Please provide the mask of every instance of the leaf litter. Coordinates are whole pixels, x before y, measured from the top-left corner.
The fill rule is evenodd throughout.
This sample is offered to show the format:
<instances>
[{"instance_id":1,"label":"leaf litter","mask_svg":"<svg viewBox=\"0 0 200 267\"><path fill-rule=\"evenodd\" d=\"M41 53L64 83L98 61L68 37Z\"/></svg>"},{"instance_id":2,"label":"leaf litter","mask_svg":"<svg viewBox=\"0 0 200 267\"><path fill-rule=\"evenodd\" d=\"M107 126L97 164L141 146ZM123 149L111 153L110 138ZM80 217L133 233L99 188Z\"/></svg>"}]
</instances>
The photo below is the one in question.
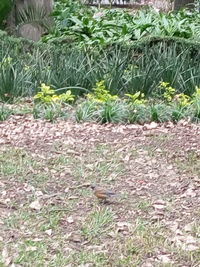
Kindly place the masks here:
<instances>
[{"instance_id":1,"label":"leaf litter","mask_svg":"<svg viewBox=\"0 0 200 267\"><path fill-rule=\"evenodd\" d=\"M58 121L54 124L41 120L35 120L29 115L24 116L11 116L9 120L0 123L0 169L1 180L0 187L0 210L1 220L0 247L3 252L0 262L6 265L18 263L21 254L20 247L21 242L28 243L27 237L31 240L40 240L24 250L24 262L19 262L24 266L28 266L25 260L34 247L33 253L38 253L40 243L46 240L44 246L49 246L42 262L48 265L50 261L55 261L48 238L53 238L58 245L60 254L64 256L63 263L59 266L65 266L65 259L70 265L73 261L75 266L86 265L92 262L93 266L135 266L134 262L138 262L136 266L161 266L166 263L175 266L196 266L200 264L199 258L200 244L200 153L200 126L195 124L182 122L175 125L170 123L138 125L121 125L88 123L78 124L68 121ZM94 227L100 227L101 216L110 216L101 210L105 204L100 203L94 197L89 187L91 183L99 184L119 193L118 205L110 204L109 207L114 215L108 231L101 230L102 234L88 239L84 236L82 227L91 212L98 208L98 216L92 219L94 225L88 225L87 231L92 231ZM91 247L102 247L103 258L99 259L100 252L91 251ZM9 160L16 160L21 169L12 169ZM9 254L6 244L6 240L10 242ZM9 208L13 206L17 209Z\"/></svg>"}]
</instances>

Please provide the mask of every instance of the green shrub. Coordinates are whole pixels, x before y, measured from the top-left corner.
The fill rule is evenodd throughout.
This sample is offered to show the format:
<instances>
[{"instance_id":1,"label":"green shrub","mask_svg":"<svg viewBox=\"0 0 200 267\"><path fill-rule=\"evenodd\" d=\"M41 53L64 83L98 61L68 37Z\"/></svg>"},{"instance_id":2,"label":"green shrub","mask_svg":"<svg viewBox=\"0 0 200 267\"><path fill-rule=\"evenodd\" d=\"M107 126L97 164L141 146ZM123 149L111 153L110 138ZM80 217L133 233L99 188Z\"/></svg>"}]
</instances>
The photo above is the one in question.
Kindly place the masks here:
<instances>
[{"instance_id":1,"label":"green shrub","mask_svg":"<svg viewBox=\"0 0 200 267\"><path fill-rule=\"evenodd\" d=\"M171 119L171 109L169 105L162 103L164 104L158 104L150 105L151 119L151 121L160 122L170 121Z\"/></svg>"},{"instance_id":2,"label":"green shrub","mask_svg":"<svg viewBox=\"0 0 200 267\"><path fill-rule=\"evenodd\" d=\"M11 9L12 3L12 1L10 0L1 0L0 3L0 27L3 21L6 17Z\"/></svg>"},{"instance_id":3,"label":"green shrub","mask_svg":"<svg viewBox=\"0 0 200 267\"><path fill-rule=\"evenodd\" d=\"M124 102L115 100L117 101L107 101L103 103L100 107L99 114L99 119L101 123L124 123L127 121L127 117L128 111L127 106Z\"/></svg>"},{"instance_id":4,"label":"green shrub","mask_svg":"<svg viewBox=\"0 0 200 267\"><path fill-rule=\"evenodd\" d=\"M76 110L75 117L76 117L76 121L80 122L81 121L98 121L99 119L99 106L96 102L87 100L89 101L85 101L78 105L78 106Z\"/></svg>"},{"instance_id":5,"label":"green shrub","mask_svg":"<svg viewBox=\"0 0 200 267\"><path fill-rule=\"evenodd\" d=\"M147 123L151 121L151 114L150 107L148 105L144 105L143 104L139 105L130 105L128 111L128 122L132 124L133 123L137 123L142 124Z\"/></svg>"},{"instance_id":6,"label":"green shrub","mask_svg":"<svg viewBox=\"0 0 200 267\"><path fill-rule=\"evenodd\" d=\"M55 90L50 88L50 86L48 86L43 83L42 82L40 89L41 87L41 91L38 92L34 97L35 101L37 102L49 104L54 103L60 103L60 104L69 102L73 102L74 100L74 95L72 95L71 90L67 90L66 93L63 93L58 95Z\"/></svg>"},{"instance_id":7,"label":"green shrub","mask_svg":"<svg viewBox=\"0 0 200 267\"><path fill-rule=\"evenodd\" d=\"M69 0L63 2L57 1L53 14L55 22L55 30L50 34L44 37L44 41L52 42L53 41L69 42L69 36L73 37L73 42L78 46L88 45L93 47L96 46L106 46L115 43L133 43L146 37L156 36L163 37L173 37L185 39L191 39L199 41L200 40L199 27L198 23L200 16L199 12L188 12L186 9L175 13L173 12L166 13L158 12L152 9L144 9L134 13L134 15L126 11L113 9L103 9L100 11L95 8L89 8L80 3L82 1L73 1Z\"/></svg>"},{"instance_id":8,"label":"green shrub","mask_svg":"<svg viewBox=\"0 0 200 267\"><path fill-rule=\"evenodd\" d=\"M42 103L43 104L38 104L34 105L33 110L33 115L34 119L43 119L47 120L51 122L54 122L56 119L61 118L65 118L68 116L67 112L60 103L51 103L46 104Z\"/></svg>"}]
</instances>

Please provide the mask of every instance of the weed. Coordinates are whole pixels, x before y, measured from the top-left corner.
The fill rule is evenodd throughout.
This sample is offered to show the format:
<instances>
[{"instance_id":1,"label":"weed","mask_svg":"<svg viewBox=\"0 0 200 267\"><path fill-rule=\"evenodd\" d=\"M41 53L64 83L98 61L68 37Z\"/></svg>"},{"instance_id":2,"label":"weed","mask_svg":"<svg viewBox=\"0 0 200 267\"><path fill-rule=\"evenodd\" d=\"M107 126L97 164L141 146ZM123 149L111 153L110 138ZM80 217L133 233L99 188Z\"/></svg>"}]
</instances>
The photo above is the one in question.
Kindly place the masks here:
<instances>
[{"instance_id":1,"label":"weed","mask_svg":"<svg viewBox=\"0 0 200 267\"><path fill-rule=\"evenodd\" d=\"M8 117L9 119L9 117L12 113L12 111L4 105L1 105L0 108L0 121L3 121L7 119Z\"/></svg>"},{"instance_id":2,"label":"weed","mask_svg":"<svg viewBox=\"0 0 200 267\"><path fill-rule=\"evenodd\" d=\"M101 238L104 233L106 233L111 226L111 224L113 220L113 212L108 208L100 208L95 210L90 213L82 227L82 232L88 239L95 238L95 237L99 239Z\"/></svg>"}]
</instances>

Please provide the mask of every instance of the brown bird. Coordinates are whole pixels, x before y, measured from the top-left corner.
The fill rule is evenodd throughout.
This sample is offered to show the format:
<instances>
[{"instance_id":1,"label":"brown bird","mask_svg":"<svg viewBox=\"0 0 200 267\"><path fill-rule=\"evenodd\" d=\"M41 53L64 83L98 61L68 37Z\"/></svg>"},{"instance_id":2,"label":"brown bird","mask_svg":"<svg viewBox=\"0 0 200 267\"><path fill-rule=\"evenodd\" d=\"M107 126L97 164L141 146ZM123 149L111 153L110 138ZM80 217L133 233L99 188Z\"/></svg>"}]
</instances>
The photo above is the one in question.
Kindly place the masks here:
<instances>
[{"instance_id":1,"label":"brown bird","mask_svg":"<svg viewBox=\"0 0 200 267\"><path fill-rule=\"evenodd\" d=\"M94 186L96 185L91 185L91 187L93 190L94 194L98 199L103 201L107 201L107 199L111 197L116 195L115 193L109 190L108 190L101 188Z\"/></svg>"}]
</instances>

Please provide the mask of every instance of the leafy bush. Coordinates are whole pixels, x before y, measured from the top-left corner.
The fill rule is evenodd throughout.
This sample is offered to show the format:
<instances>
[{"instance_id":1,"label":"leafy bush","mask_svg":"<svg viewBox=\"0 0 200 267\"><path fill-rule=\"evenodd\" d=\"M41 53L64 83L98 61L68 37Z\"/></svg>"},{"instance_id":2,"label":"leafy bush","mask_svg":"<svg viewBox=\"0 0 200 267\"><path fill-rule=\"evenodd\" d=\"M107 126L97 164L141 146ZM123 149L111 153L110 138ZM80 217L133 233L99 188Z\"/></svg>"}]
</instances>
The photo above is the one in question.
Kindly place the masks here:
<instances>
[{"instance_id":1,"label":"leafy bush","mask_svg":"<svg viewBox=\"0 0 200 267\"><path fill-rule=\"evenodd\" d=\"M78 106L76 110L75 117L78 122L83 121L98 121L99 119L99 109L97 103L93 101L84 101Z\"/></svg>"},{"instance_id":2,"label":"leafy bush","mask_svg":"<svg viewBox=\"0 0 200 267\"><path fill-rule=\"evenodd\" d=\"M58 48L54 45L34 44L30 41L20 40L8 37L3 32L0 36L0 77L2 82L0 84L0 99L4 101L8 100L12 101L15 97L35 95L38 91L41 81L53 88L59 88L59 94L65 93L70 88L72 95L81 96L86 92L91 93L96 86L96 81L104 81L103 85L111 96L124 96L124 94L134 95L139 91L147 97L157 97L163 93L164 89L160 87L160 80L169 83L172 88L176 88L177 93L183 93L191 96L195 90L195 85L200 86L199 65L200 55L199 46L189 42L187 44L174 39L151 39L144 42L139 42L132 47L127 47L118 45L102 49L84 50L86 49L70 48L66 47ZM9 58L13 59L7 62ZM190 48L187 47L193 44Z\"/></svg>"},{"instance_id":3,"label":"leafy bush","mask_svg":"<svg viewBox=\"0 0 200 267\"><path fill-rule=\"evenodd\" d=\"M105 82L104 80L101 81L96 83L96 86L94 87L92 92L86 95L88 99L97 102L111 102L118 99L118 96L114 95L111 95L107 89L106 91Z\"/></svg>"},{"instance_id":4,"label":"leafy bush","mask_svg":"<svg viewBox=\"0 0 200 267\"><path fill-rule=\"evenodd\" d=\"M72 95L71 90L67 90L67 92L59 95L56 94L55 90L51 89L50 86L48 86L43 83L42 82L40 89L41 87L41 91L37 93L34 97L34 100L35 98L36 102L47 103L45 104L52 103L61 103L73 102L74 100L74 95Z\"/></svg>"},{"instance_id":5,"label":"leafy bush","mask_svg":"<svg viewBox=\"0 0 200 267\"><path fill-rule=\"evenodd\" d=\"M44 41L58 41L55 39L59 39L63 42L68 40L69 36L73 37L73 41L79 46L86 45L92 45L90 46L98 45L103 46L115 43L134 42L135 40L139 40L147 36L161 36L176 37L188 39L200 40L198 21L200 17L199 13L195 11L192 13L186 10L182 10L176 13L171 12L169 13L159 13L151 9L147 9L141 10L136 13L132 14L125 11L111 9L111 10L102 9L100 11L95 8L88 8L78 1L67 0L62 2L57 1L53 15L55 20L55 29L51 34L44 37Z\"/></svg>"},{"instance_id":6,"label":"leafy bush","mask_svg":"<svg viewBox=\"0 0 200 267\"><path fill-rule=\"evenodd\" d=\"M148 105L138 104L140 105L130 105L128 109L128 122L132 124L132 123L136 123L143 124L151 121L151 114L150 109Z\"/></svg>"},{"instance_id":7,"label":"leafy bush","mask_svg":"<svg viewBox=\"0 0 200 267\"><path fill-rule=\"evenodd\" d=\"M126 122L127 118L128 110L126 105L121 101L117 101L107 101L103 103L100 107L99 114L99 119L101 123L122 123Z\"/></svg>"},{"instance_id":8,"label":"leafy bush","mask_svg":"<svg viewBox=\"0 0 200 267\"><path fill-rule=\"evenodd\" d=\"M67 108L59 103L39 103L35 105L34 104L33 111L33 117L36 119L43 119L47 120L51 122L54 122L56 119L61 118L65 118L69 116Z\"/></svg>"}]
</instances>

